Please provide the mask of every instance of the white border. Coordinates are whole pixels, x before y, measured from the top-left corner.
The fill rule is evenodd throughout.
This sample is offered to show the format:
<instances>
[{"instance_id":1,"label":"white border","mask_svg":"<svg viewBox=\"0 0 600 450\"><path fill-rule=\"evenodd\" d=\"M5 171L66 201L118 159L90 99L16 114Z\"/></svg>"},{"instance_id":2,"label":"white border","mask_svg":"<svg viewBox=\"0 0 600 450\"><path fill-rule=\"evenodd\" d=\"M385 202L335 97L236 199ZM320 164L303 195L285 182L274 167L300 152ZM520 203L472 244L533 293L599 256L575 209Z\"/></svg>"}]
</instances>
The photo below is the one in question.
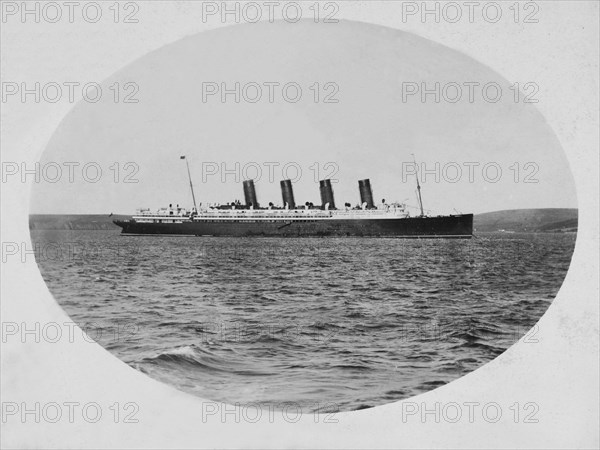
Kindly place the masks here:
<instances>
[{"instance_id":1,"label":"white border","mask_svg":"<svg viewBox=\"0 0 600 450\"><path fill-rule=\"evenodd\" d=\"M514 402L539 404L538 424L524 424L502 419L496 424L483 420L436 423L432 420L402 420L402 403L337 415L338 424L314 423L311 416L293 424L279 419L274 423L237 423L233 420L203 422L201 400L176 391L133 370L97 345L86 342L23 344L12 341L2 345L2 402L99 402L105 415L114 401L139 403L138 424L116 423L103 419L94 424L83 422L38 423L9 421L2 425L2 448L441 448L598 448L598 146L598 2L541 2L541 22L535 25L491 24L481 21L471 24L400 22L400 2L353 2L342 6L338 17L375 23L410 31L465 53L484 63L511 80L535 80L541 87L539 108L564 147L576 180L580 212L579 234L571 269L554 303L539 323L536 344L520 342L497 359L465 377L408 401L431 405L468 402L498 402L506 415ZM129 26L92 26L86 23L32 24L1 24L2 80L103 80L134 59L175 40L221 24L203 24L193 12L194 4L183 2L140 2L142 22ZM62 104L2 105L2 160L35 161L71 105ZM2 322L69 322L68 318L51 297L32 257L26 264L8 263L2 266ZM28 221L30 185L2 184L2 241L29 242Z\"/></svg>"}]
</instances>

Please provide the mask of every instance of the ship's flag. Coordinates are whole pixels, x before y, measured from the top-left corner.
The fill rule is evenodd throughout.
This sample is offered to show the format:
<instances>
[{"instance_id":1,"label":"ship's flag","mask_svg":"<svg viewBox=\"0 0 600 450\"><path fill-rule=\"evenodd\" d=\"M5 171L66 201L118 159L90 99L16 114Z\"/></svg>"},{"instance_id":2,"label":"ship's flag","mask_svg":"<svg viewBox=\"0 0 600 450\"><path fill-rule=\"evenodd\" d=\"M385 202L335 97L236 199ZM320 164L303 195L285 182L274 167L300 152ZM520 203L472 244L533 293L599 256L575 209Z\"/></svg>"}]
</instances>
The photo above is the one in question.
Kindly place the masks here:
<instances>
[{"instance_id":1,"label":"ship's flag","mask_svg":"<svg viewBox=\"0 0 600 450\"><path fill-rule=\"evenodd\" d=\"M180 156L180 159L186 159L186 157L184 156Z\"/></svg>"}]
</instances>

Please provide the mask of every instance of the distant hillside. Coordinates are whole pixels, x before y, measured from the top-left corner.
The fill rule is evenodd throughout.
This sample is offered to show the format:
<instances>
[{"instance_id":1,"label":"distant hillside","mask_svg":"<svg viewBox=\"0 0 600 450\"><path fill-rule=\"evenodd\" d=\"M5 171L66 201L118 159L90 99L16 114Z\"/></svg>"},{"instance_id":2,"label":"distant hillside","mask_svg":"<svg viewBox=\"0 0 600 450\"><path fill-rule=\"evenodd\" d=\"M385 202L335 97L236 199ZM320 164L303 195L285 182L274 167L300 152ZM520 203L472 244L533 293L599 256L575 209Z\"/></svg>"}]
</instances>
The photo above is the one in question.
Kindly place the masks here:
<instances>
[{"instance_id":1,"label":"distant hillside","mask_svg":"<svg viewBox=\"0 0 600 450\"><path fill-rule=\"evenodd\" d=\"M482 232L503 230L510 231L547 232L570 231L576 231L578 224L578 209L556 208L549 208L545 209L532 209L506 210L474 215L474 230Z\"/></svg>"},{"instance_id":2,"label":"distant hillside","mask_svg":"<svg viewBox=\"0 0 600 450\"><path fill-rule=\"evenodd\" d=\"M120 229L111 221L129 218L128 216L118 215L109 216L108 214L104 215L42 215L34 214L29 216L29 228L32 230L105 230Z\"/></svg>"}]
</instances>

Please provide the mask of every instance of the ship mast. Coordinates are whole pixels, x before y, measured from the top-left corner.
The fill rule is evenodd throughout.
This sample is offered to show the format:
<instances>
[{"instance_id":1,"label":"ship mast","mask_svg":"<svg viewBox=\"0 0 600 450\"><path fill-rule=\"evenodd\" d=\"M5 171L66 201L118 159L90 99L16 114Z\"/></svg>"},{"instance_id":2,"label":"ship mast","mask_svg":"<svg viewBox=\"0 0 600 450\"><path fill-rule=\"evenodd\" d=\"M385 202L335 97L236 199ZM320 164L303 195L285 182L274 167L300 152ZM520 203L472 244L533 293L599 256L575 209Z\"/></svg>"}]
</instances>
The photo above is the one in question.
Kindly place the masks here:
<instances>
[{"instance_id":1,"label":"ship mast","mask_svg":"<svg viewBox=\"0 0 600 450\"><path fill-rule=\"evenodd\" d=\"M185 155L181 156L180 155L180 159L184 159L186 162L187 169L190 186L192 196L194 205L195 211L198 212L193 187L190 170L188 161Z\"/></svg>"},{"instance_id":2,"label":"ship mast","mask_svg":"<svg viewBox=\"0 0 600 450\"><path fill-rule=\"evenodd\" d=\"M420 208L421 216L422 218L424 215L423 206L421 194L421 190L418 173L418 168L414 154L412 154L415 167L415 174L416 178L417 186L418 199Z\"/></svg>"}]
</instances>

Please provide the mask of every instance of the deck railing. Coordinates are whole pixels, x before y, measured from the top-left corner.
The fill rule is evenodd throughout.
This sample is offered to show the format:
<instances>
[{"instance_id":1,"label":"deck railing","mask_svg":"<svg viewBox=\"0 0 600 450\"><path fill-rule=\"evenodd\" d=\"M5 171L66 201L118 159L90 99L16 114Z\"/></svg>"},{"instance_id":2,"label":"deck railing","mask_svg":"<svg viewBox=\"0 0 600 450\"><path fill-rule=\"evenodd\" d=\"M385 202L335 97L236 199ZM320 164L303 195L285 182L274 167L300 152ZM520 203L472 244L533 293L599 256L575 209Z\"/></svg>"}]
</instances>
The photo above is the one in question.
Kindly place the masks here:
<instances>
[{"instance_id":1,"label":"deck railing","mask_svg":"<svg viewBox=\"0 0 600 450\"><path fill-rule=\"evenodd\" d=\"M263 219L288 219L333 218L354 219L377 218L405 217L409 216L403 208L390 207L383 209L372 209L368 210L348 209L331 210L309 209L296 209L292 210L276 209L213 209L201 210L198 214L194 216L194 220L211 219L230 219L234 218ZM148 209L138 210L134 218L190 218L190 212L184 209L176 210L162 209L156 212L152 212Z\"/></svg>"}]
</instances>

